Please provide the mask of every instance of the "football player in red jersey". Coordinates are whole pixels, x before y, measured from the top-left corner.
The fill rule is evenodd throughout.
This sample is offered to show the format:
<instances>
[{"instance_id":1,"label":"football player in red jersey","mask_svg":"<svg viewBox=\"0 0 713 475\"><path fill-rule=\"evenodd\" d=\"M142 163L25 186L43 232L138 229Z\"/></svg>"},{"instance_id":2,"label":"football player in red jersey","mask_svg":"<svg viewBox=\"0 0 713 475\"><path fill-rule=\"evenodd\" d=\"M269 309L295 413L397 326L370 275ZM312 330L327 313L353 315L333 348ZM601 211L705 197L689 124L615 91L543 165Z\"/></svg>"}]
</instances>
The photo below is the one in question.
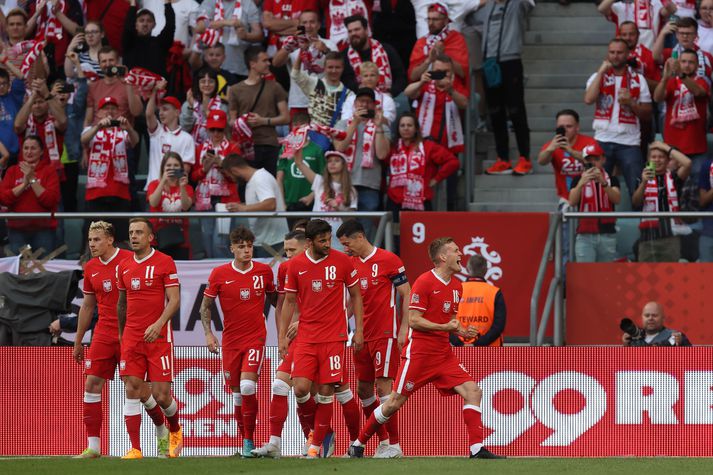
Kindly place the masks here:
<instances>
[{"instance_id":1,"label":"football player in red jersey","mask_svg":"<svg viewBox=\"0 0 713 475\"><path fill-rule=\"evenodd\" d=\"M299 402L309 395L312 383L318 384L317 403L313 441L308 450L307 458L318 458L319 449L330 427L335 388L345 380L344 365L344 355L348 329L347 292L350 296L355 319L355 326L352 343L356 351L361 349L363 342L363 312L361 294L357 286L358 281L355 270L349 258L341 252L331 250L331 225L323 220L312 220L307 225L305 234L308 246L304 253L292 259L285 280L285 299L280 317L279 334L279 345L281 356L287 354L288 347L287 330L298 301L300 311L299 330L294 346L294 358L292 374L295 395Z\"/></svg>"},{"instance_id":2,"label":"football player in red jersey","mask_svg":"<svg viewBox=\"0 0 713 475\"><path fill-rule=\"evenodd\" d=\"M388 251L376 247L367 240L362 224L356 220L347 220L337 229L337 236L348 255L352 256L352 262L357 271L363 300L364 314L364 346L362 350L354 353L354 359L358 382L358 394L362 404L364 414L368 418L375 409L379 406L379 401L383 404L390 396L394 379L399 367L400 351L406 343L408 328L408 301L410 288L403 263L399 257ZM385 426L380 427L379 434L380 443L374 456L376 458L397 458L403 456L399 443L398 422L395 414ZM401 312L396 311L400 299ZM375 384L379 400L374 395Z\"/></svg>"},{"instance_id":3,"label":"football player in red jersey","mask_svg":"<svg viewBox=\"0 0 713 475\"><path fill-rule=\"evenodd\" d=\"M429 244L429 256L435 267L417 278L411 291L409 310L409 341L402 353L401 367L395 381L394 389L389 399L374 410L355 443L350 448L349 452L352 457L363 458L364 446L380 425L386 424L389 420L407 400L409 396L428 383L432 383L442 395L458 394L464 399L463 416L467 428L471 458L504 458L490 452L483 444L483 430L480 407L482 392L451 350L448 333L454 332L468 338L474 338L476 330L472 327L464 329L455 316L463 286L455 276L461 269L461 252L452 238L438 238Z\"/></svg>"},{"instance_id":4,"label":"football player in red jersey","mask_svg":"<svg viewBox=\"0 0 713 475\"><path fill-rule=\"evenodd\" d=\"M173 379L173 354L172 331L168 322L180 307L179 281L175 264L172 258L150 247L155 235L151 224L146 218L132 218L129 222L129 239L134 255L120 263L117 269L117 285L119 292L117 312L121 350L120 373L125 383L126 395L124 415L132 447L122 458L135 459L143 457L140 444L140 397L145 378L151 382L152 394L165 415L169 430L169 457L178 457L182 449L182 429L179 422L177 403L171 394L171 383Z\"/></svg>"},{"instance_id":5,"label":"football player in red jersey","mask_svg":"<svg viewBox=\"0 0 713 475\"><path fill-rule=\"evenodd\" d=\"M253 440L258 408L256 393L258 379L264 356L264 348L266 337L265 317L264 312L266 296L270 295L271 303L275 303L276 297L273 272L270 266L253 260L253 244L256 236L248 229L240 225L230 233L230 249L234 256L233 261L215 268L210 274L200 310L208 350L217 355L219 344L211 329L211 308L218 297L224 320L224 330L222 336L223 353L222 357L224 378L233 393L235 416L243 438L241 456L247 458L255 457L252 452L255 448Z\"/></svg>"},{"instance_id":6,"label":"football player in red jersey","mask_svg":"<svg viewBox=\"0 0 713 475\"><path fill-rule=\"evenodd\" d=\"M88 243L92 258L84 266L83 292L84 298L80 309L73 353L74 358L78 364L84 363L86 378L83 405L83 418L88 438L88 447L76 458L95 458L101 456L100 437L102 418L101 393L106 380L112 379L120 360L120 350L116 307L118 296L115 280L119 263L132 256L133 252L114 247L115 230L112 224L102 221L90 223L88 234ZM165 425L164 415L152 395L148 386L144 384L140 399L156 426L159 454L168 455L168 431ZM82 340L91 323L94 310L98 306L99 319L93 331L91 345L85 358Z\"/></svg>"},{"instance_id":7,"label":"football player in red jersey","mask_svg":"<svg viewBox=\"0 0 713 475\"><path fill-rule=\"evenodd\" d=\"M272 397L270 405L270 438L268 443L252 451L254 455L260 457L278 458L282 456L281 447L281 434L288 415L288 396L293 384L291 377L293 358L293 343L298 323L296 311L285 334L290 342L288 352L281 361L275 373L275 378L272 385ZM287 260L281 263L278 272L276 289L278 293L276 308L276 328L279 335L280 316L285 297L284 282L288 267L291 259L305 251L306 245L304 231L292 231L285 236L284 243L284 250ZM298 405L298 417L308 444L305 448L303 455L306 455L310 441L310 434L313 429L316 404L310 393L302 405Z\"/></svg>"}]
</instances>

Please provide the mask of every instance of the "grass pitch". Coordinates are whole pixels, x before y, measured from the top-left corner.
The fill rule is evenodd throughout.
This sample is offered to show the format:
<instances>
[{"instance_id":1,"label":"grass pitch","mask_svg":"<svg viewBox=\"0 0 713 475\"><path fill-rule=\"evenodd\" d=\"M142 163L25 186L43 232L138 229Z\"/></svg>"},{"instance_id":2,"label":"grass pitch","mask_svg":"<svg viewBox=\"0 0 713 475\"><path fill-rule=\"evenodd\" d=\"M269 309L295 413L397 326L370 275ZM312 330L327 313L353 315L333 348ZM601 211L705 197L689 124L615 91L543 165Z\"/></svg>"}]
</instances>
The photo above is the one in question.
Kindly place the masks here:
<instances>
[{"instance_id":1,"label":"grass pitch","mask_svg":"<svg viewBox=\"0 0 713 475\"><path fill-rule=\"evenodd\" d=\"M454 458L406 458L398 460L353 460L332 458L327 460L305 460L290 458L275 460L264 459L244 460L237 458L195 457L166 460L149 458L141 460L124 461L116 458L106 458L91 460L76 460L61 457L39 458L0 458L0 474L41 474L102 475L136 473L167 473L171 475L211 475L247 473L291 475L296 474L316 475L333 471L342 475L407 474L414 475L437 473L444 475L451 473L504 474L515 473L522 474L589 473L624 474L628 475L646 470L646 475L678 473L711 473L712 460L701 458L615 458L597 459L517 458L494 461L473 460Z\"/></svg>"}]
</instances>

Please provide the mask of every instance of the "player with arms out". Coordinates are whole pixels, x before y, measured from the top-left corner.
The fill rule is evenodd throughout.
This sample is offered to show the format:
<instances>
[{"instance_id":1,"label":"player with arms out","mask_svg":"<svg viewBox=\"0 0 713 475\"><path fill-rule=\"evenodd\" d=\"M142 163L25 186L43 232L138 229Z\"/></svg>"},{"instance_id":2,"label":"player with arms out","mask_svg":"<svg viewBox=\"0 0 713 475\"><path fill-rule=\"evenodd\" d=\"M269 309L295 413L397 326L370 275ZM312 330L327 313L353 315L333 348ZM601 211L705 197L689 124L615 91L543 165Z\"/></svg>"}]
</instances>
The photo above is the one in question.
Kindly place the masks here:
<instances>
[{"instance_id":1,"label":"player with arms out","mask_svg":"<svg viewBox=\"0 0 713 475\"><path fill-rule=\"evenodd\" d=\"M295 395L300 406L308 395L313 382L319 386L315 398L317 403L313 441L307 452L307 458L318 458L320 447L330 427L335 390L346 378L344 370L344 356L348 330L347 292L350 296L355 319L355 326L352 342L355 350L360 350L363 343L363 310L356 272L349 258L341 252L331 250L331 225L320 219L308 222L306 229L307 251L291 260L285 280L285 299L280 317L279 332L279 346L281 355L286 355L288 351L287 330L299 300L299 331L294 346L294 359L292 373Z\"/></svg>"},{"instance_id":2,"label":"player with arms out","mask_svg":"<svg viewBox=\"0 0 713 475\"><path fill-rule=\"evenodd\" d=\"M365 416L369 418L380 402L385 403L390 396L394 379L399 368L400 352L407 340L409 311L407 305L410 288L403 263L399 257L390 252L372 245L365 236L365 230L358 220L348 220L341 225L337 231L337 236L357 271L363 300L364 316L364 346L362 350L354 353L355 366L358 382L358 392ZM380 443L374 456L376 458L398 458L403 456L399 443L398 421L395 413L385 425L380 427L378 432ZM401 300L401 315L397 311L397 300ZM374 394L375 385L379 401Z\"/></svg>"},{"instance_id":3,"label":"player with arms out","mask_svg":"<svg viewBox=\"0 0 713 475\"><path fill-rule=\"evenodd\" d=\"M260 457L278 458L282 456L281 447L281 436L288 413L288 396L293 384L291 377L294 349L294 339L298 322L296 311L291 320L286 335L289 341L288 351L277 368L272 386L272 397L270 405L270 438L268 443L252 451L254 455ZM289 264L294 257L303 253L307 247L304 232L300 231L292 231L285 236L284 243L284 250L287 260L282 262L278 270L277 281L277 289L278 295L276 307L275 320L278 335L279 335L280 317L285 297L284 282ZM313 429L316 406L315 399L309 394L298 407L298 415L303 432L309 445L310 442L310 435ZM307 445L304 450L305 456L309 446Z\"/></svg>"},{"instance_id":4,"label":"player with arms out","mask_svg":"<svg viewBox=\"0 0 713 475\"><path fill-rule=\"evenodd\" d=\"M380 425L386 424L414 392L430 382L444 395L457 394L464 398L463 416L467 429L471 458L505 458L494 454L483 446L483 430L480 407L482 392L451 350L448 333L454 332L469 339L475 337L475 327L464 329L456 317L457 306L462 292L462 284L453 276L461 270L461 252L452 238L438 238L429 244L429 256L435 267L417 278L411 291L409 310L409 341L402 353L400 369L395 381L395 387L389 399L383 404L376 408L363 428L357 441L349 448L350 456L359 458L364 456L364 446Z\"/></svg>"},{"instance_id":5,"label":"player with arms out","mask_svg":"<svg viewBox=\"0 0 713 475\"><path fill-rule=\"evenodd\" d=\"M211 272L200 309L201 319L204 328L207 346L210 352L217 354L219 343L211 329L212 307L218 297L224 320L224 330L222 336L223 354L222 358L224 379L233 393L235 416L243 438L241 456L247 458L255 457L252 452L255 448L253 440L257 417L258 405L256 393L258 379L264 356L266 333L264 309L266 296L270 294L271 304L275 303L276 297L273 272L270 266L253 260L254 235L247 227L239 226L230 233L230 249L234 257L233 261L215 268Z\"/></svg>"},{"instance_id":6,"label":"player with arms out","mask_svg":"<svg viewBox=\"0 0 713 475\"><path fill-rule=\"evenodd\" d=\"M119 249L114 246L115 230L112 224L102 221L90 223L88 234L88 244L92 258L85 264L83 286L84 298L79 313L77 331L73 352L73 356L77 363L84 364L86 378L83 405L83 418L88 438L88 447L76 458L95 458L101 456L100 437L102 417L101 393L107 379L112 379L120 360L120 350L117 313L118 290L115 281L117 268L120 262L134 255L131 251ZM168 454L168 431L165 426L163 413L152 396L148 387L144 387L141 399L145 408L157 426L159 453ZM82 341L91 323L94 312L98 305L99 319L93 331L91 344L85 359Z\"/></svg>"},{"instance_id":7,"label":"player with arms out","mask_svg":"<svg viewBox=\"0 0 713 475\"><path fill-rule=\"evenodd\" d=\"M173 377L173 354L172 331L168 322L180 308L180 290L176 267L172 258L150 247L155 236L151 223L146 218L132 218L129 222L129 239L134 255L120 263L117 269L117 285L119 292L117 311L119 334L121 346L120 374L125 382L126 398L124 408L124 415L132 447L122 458L129 459L143 458L140 442L140 398L145 379L151 382L152 394L165 415L169 430L169 457L178 457L182 449L182 429L179 423L177 403L171 394L171 384Z\"/></svg>"}]
</instances>

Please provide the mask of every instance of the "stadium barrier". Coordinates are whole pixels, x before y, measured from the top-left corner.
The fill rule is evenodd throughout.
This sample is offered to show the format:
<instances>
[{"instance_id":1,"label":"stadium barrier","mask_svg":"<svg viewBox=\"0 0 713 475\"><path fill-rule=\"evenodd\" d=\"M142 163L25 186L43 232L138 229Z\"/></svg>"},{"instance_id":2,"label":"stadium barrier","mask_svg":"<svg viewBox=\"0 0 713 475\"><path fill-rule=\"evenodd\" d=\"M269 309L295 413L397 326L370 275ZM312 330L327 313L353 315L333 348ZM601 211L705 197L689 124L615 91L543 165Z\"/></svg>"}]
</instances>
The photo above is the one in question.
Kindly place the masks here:
<instances>
[{"instance_id":1,"label":"stadium barrier","mask_svg":"<svg viewBox=\"0 0 713 475\"><path fill-rule=\"evenodd\" d=\"M507 347L503 348L453 349L484 392L483 420L486 431L485 443L498 453L513 456L576 457L635 456L713 456L713 355L712 347L669 348L573 347ZM85 445L82 411L83 380L81 367L72 360L70 348L4 348L0 348L0 358L7 363L0 368L0 405L3 409L0 425L0 455L70 455L79 453ZM239 444L231 399L223 382L219 357L209 353L205 347L177 347L173 392L179 404L184 433L184 455L232 455ZM466 456L467 436L461 416L462 401L457 397L442 398L430 385L414 395L399 414L402 447L406 456ZM122 417L123 385L117 378L108 384L103 395L102 453L118 456L130 448ZM271 379L278 364L276 347L268 347L258 387L259 409L256 444L267 442ZM284 455L299 455L304 440L295 414L295 402L291 394L289 416L282 435ZM337 434L337 456L345 452L348 436L337 404L332 422ZM142 426L142 444L147 457L156 454L151 420L144 414ZM355 381L349 350L347 354L348 378ZM376 441L371 441L367 454L372 453Z\"/></svg>"}]
</instances>

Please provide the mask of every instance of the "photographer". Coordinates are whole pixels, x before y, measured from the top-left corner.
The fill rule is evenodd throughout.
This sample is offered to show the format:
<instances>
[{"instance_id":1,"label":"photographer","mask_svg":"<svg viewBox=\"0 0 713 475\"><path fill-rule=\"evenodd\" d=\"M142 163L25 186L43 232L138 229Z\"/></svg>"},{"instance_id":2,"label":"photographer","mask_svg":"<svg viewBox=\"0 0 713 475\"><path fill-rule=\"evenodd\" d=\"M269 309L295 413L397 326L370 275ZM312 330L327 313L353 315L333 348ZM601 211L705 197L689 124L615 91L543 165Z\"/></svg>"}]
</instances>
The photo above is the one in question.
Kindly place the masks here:
<instances>
[{"instance_id":1,"label":"photographer","mask_svg":"<svg viewBox=\"0 0 713 475\"><path fill-rule=\"evenodd\" d=\"M624 332L622 335L622 341L624 346L693 346L686 335L681 332L664 327L664 311L662 306L654 301L650 301L644 306L642 312L642 328L636 327L630 319L623 319L620 326Z\"/></svg>"},{"instance_id":2,"label":"photographer","mask_svg":"<svg viewBox=\"0 0 713 475\"><path fill-rule=\"evenodd\" d=\"M635 71L645 77L650 91L653 91L661 78L661 73L660 69L656 64L651 50L639 42L640 33L636 23L632 21L625 21L619 25L619 37L627 43L630 51L628 61L629 66Z\"/></svg>"}]
</instances>

